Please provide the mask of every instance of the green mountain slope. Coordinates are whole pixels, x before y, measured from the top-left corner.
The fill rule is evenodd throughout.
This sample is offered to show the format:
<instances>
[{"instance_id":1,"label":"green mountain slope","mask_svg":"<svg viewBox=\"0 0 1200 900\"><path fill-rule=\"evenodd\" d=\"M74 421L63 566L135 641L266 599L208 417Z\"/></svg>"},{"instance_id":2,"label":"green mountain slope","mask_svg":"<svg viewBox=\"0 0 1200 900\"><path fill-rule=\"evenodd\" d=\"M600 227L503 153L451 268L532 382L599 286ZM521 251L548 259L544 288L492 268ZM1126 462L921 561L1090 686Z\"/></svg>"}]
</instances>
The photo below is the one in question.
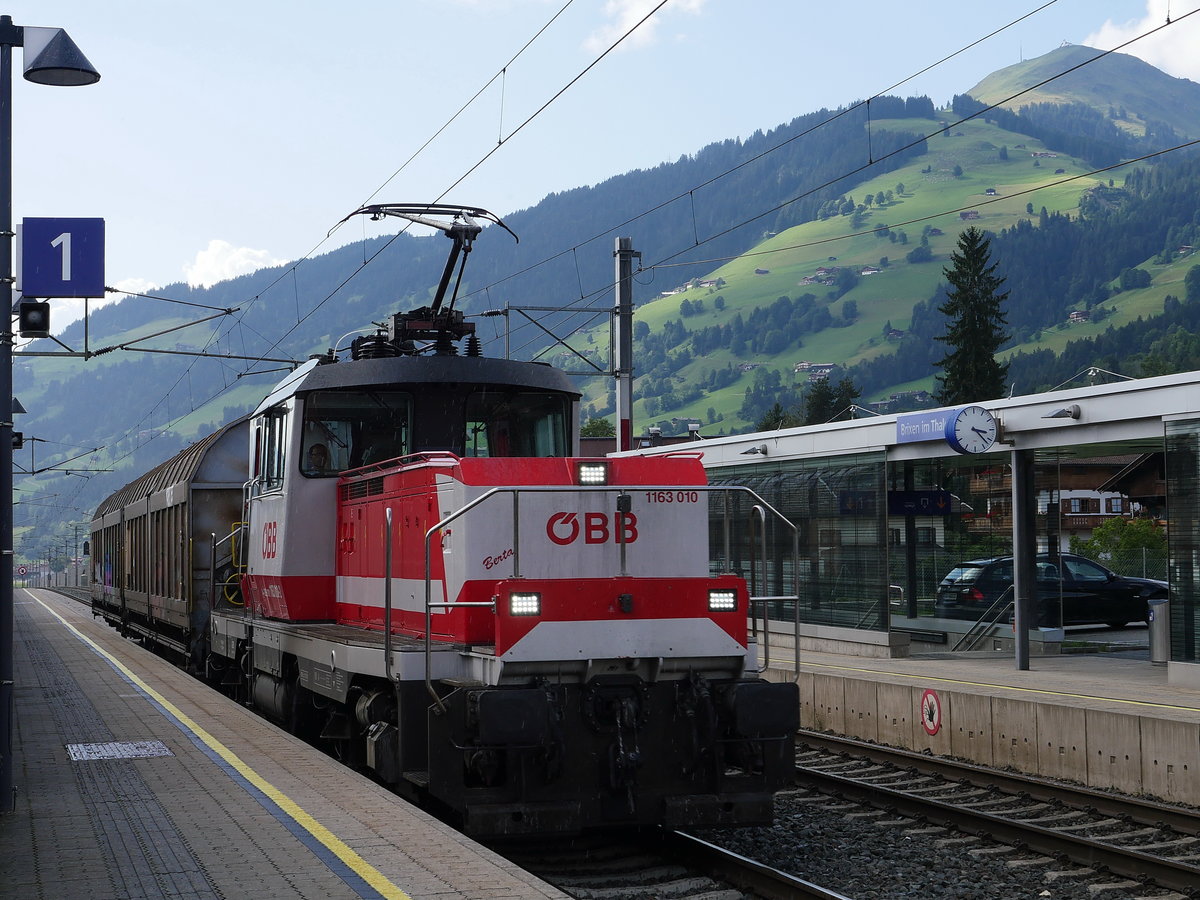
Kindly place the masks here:
<instances>
[{"instance_id":1,"label":"green mountain slope","mask_svg":"<svg viewBox=\"0 0 1200 900\"><path fill-rule=\"evenodd\" d=\"M908 166L858 185L852 193L855 209L868 196L885 198L858 212L806 223L769 237L747 254L713 271L705 281L721 279L721 286L697 285L653 300L638 308L637 319L646 323L650 335L663 334L676 319L692 334L706 328L727 328L740 316L744 320L781 298L811 296L818 327L775 321L768 330L775 337L790 327L793 338L783 348L752 339L714 349L675 367L646 347L637 353L640 399L634 416L644 423L667 415L664 428L679 427L669 419L698 419L729 431L753 424L737 414L746 389L754 383L756 369L778 370L784 384L804 384L809 375L794 373L797 363L835 363L844 368L895 350L885 331L909 329L913 306L933 295L961 228L970 223L995 233L1031 216L1028 207L1077 214L1081 193L1107 181L1107 177L1090 176L1081 161L1056 154L1042 143L974 119L943 136L929 138L927 154ZM732 366L740 372L736 383L673 408L663 404L663 395L687 396L687 386L710 382L714 372ZM604 385L591 385L587 400L602 411ZM929 259L910 262L907 256L927 246ZM938 131L938 121L922 122L931 134ZM703 310L683 317L680 310L698 306ZM597 335L592 346L605 346Z\"/></svg>"},{"instance_id":2,"label":"green mountain slope","mask_svg":"<svg viewBox=\"0 0 1200 900\"><path fill-rule=\"evenodd\" d=\"M1036 103L1081 103L1107 114L1120 126L1136 134L1144 134L1147 121L1164 122L1180 134L1192 138L1200 137L1200 85L1187 79L1175 78L1132 56L1112 52L1099 63L1085 65L1059 78L1055 77L1098 56L1102 51L1080 45L1066 45L1033 60L1027 60L988 75L967 93L990 106L1020 93L1019 97L1003 105L1014 110ZM1025 93L1021 93L1045 81L1050 82Z\"/></svg>"}]
</instances>

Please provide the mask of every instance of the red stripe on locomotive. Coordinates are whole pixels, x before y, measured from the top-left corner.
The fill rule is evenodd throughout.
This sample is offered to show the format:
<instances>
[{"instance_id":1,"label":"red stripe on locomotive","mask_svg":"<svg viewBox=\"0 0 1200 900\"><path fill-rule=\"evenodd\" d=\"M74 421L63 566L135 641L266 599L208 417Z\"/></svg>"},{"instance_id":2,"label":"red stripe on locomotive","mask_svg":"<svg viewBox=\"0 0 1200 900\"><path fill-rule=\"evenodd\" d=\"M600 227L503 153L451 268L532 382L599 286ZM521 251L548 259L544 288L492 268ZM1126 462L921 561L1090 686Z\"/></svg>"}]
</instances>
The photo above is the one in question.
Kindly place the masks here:
<instances>
[{"instance_id":1,"label":"red stripe on locomotive","mask_svg":"<svg viewBox=\"0 0 1200 900\"><path fill-rule=\"evenodd\" d=\"M438 639L495 646L496 655L504 654L540 622L709 619L742 648L746 646L746 598L740 578L707 576L707 493L686 490L707 483L699 457L689 456L593 460L609 467L609 482L635 496L634 513L623 519L615 514L615 492L522 493L521 548L513 548L511 493L494 497L431 537L429 549L433 602L497 602L497 609L480 607L433 611L432 632ZM431 454L385 468L375 467L346 474L340 481L337 535L337 621L372 628L384 627L385 513L392 509L392 627L409 635L425 634L426 533L447 514L494 487L576 486L579 458L459 458L446 454ZM542 610L538 617L509 616L505 607L509 591L517 589L542 593ZM714 613L708 609L709 589L737 590L737 611ZM620 528L624 528L628 574L619 576ZM633 605L622 611L618 598L627 594ZM520 577L511 578L519 557ZM668 483L671 490L653 490Z\"/></svg>"},{"instance_id":2,"label":"red stripe on locomotive","mask_svg":"<svg viewBox=\"0 0 1200 900\"><path fill-rule=\"evenodd\" d=\"M250 608L258 614L268 617L296 621L320 621L330 619L331 599L334 595L334 578L327 575L314 575L270 576L261 574L243 576L241 586Z\"/></svg>"}]
</instances>

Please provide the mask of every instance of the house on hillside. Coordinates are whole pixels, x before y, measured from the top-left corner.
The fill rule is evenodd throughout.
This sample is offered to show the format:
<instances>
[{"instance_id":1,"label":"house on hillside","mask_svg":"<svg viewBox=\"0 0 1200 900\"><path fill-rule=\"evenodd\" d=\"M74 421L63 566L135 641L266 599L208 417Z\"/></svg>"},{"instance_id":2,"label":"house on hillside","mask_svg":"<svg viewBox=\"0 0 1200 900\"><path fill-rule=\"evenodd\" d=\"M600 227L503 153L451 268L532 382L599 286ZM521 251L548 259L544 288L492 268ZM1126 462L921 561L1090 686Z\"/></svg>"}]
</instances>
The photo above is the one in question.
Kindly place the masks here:
<instances>
[{"instance_id":1,"label":"house on hillside","mask_svg":"<svg viewBox=\"0 0 1200 900\"><path fill-rule=\"evenodd\" d=\"M918 390L902 391L889 395L889 400L893 402L908 402L924 404L930 402L932 398L929 392L925 390L919 389Z\"/></svg>"},{"instance_id":2,"label":"house on hillside","mask_svg":"<svg viewBox=\"0 0 1200 900\"><path fill-rule=\"evenodd\" d=\"M1081 324L1091 322L1091 312L1087 310L1076 310L1069 313L1068 322L1071 324Z\"/></svg>"},{"instance_id":3,"label":"house on hillside","mask_svg":"<svg viewBox=\"0 0 1200 900\"><path fill-rule=\"evenodd\" d=\"M865 407L879 414L925 408L931 405L932 399L929 393L923 390L915 390L894 393L885 399L864 403Z\"/></svg>"}]
</instances>

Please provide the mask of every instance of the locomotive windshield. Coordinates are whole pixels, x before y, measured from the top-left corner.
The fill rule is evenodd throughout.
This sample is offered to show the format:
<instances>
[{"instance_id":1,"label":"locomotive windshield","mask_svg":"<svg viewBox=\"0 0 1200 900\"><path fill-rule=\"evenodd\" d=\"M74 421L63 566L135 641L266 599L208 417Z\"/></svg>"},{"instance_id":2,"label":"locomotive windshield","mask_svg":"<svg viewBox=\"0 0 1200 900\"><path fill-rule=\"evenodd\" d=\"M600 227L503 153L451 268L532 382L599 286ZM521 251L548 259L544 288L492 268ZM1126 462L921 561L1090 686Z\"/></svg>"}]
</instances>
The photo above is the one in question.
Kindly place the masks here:
<instances>
[{"instance_id":1,"label":"locomotive windshield","mask_svg":"<svg viewBox=\"0 0 1200 900\"><path fill-rule=\"evenodd\" d=\"M303 474L310 477L335 476L341 471L401 456L410 452L412 396L404 391L351 391L323 391L308 395L305 402L300 467Z\"/></svg>"},{"instance_id":2,"label":"locomotive windshield","mask_svg":"<svg viewBox=\"0 0 1200 900\"><path fill-rule=\"evenodd\" d=\"M496 390L481 390L468 395L466 406L466 444L463 455L469 457L560 457L569 455L568 430L568 399L561 394Z\"/></svg>"}]
</instances>

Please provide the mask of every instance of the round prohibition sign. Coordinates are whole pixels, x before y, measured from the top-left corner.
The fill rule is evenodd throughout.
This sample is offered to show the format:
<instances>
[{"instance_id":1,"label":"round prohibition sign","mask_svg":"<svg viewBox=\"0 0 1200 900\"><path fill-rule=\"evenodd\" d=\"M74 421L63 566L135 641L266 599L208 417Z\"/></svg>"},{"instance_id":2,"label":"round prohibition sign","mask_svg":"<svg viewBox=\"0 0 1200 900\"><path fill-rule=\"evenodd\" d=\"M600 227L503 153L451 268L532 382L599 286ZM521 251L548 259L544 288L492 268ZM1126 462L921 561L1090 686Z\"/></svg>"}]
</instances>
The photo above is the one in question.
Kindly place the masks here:
<instances>
[{"instance_id":1,"label":"round prohibition sign","mask_svg":"<svg viewBox=\"0 0 1200 900\"><path fill-rule=\"evenodd\" d=\"M25 565L21 565L17 567L17 575L24 578L28 573L28 569Z\"/></svg>"},{"instance_id":2,"label":"round prohibition sign","mask_svg":"<svg viewBox=\"0 0 1200 900\"><path fill-rule=\"evenodd\" d=\"M925 731L930 735L936 735L941 728L942 720L942 711L940 699L935 691L927 688L922 695L920 707L921 720Z\"/></svg>"}]
</instances>

